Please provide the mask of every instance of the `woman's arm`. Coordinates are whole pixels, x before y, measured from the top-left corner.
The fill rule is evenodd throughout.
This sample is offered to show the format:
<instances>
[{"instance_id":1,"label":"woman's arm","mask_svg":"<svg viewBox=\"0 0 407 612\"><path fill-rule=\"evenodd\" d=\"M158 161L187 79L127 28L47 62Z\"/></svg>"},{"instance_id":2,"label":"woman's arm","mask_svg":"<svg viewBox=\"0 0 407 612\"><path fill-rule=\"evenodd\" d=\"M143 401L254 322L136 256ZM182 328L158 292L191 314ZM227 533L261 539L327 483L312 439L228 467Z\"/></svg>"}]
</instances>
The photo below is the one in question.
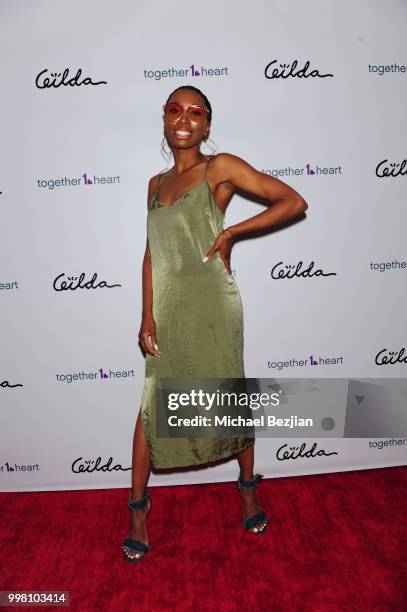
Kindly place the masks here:
<instances>
[{"instance_id":1,"label":"woman's arm","mask_svg":"<svg viewBox=\"0 0 407 612\"><path fill-rule=\"evenodd\" d=\"M300 194L288 185L281 181L258 171L238 156L226 153L222 153L217 155L213 163L215 167L213 171L217 179L216 184L223 183L228 186L228 190L233 194L236 189L240 189L270 201L271 206L264 211L237 224L227 228L219 235L211 248L203 259L203 263L207 261L218 251L220 257L224 263L230 275L232 275L230 258L233 240L246 234L270 228L283 222L296 217L309 207Z\"/></svg>"},{"instance_id":2,"label":"woman's arm","mask_svg":"<svg viewBox=\"0 0 407 612\"><path fill-rule=\"evenodd\" d=\"M266 229L295 217L309 208L303 197L291 187L278 179L258 171L238 156L226 153L222 153L217 156L217 175L222 178L221 182L227 182L237 188L270 201L271 206L264 211L227 229L234 238L243 236L248 233Z\"/></svg>"},{"instance_id":3,"label":"woman's arm","mask_svg":"<svg viewBox=\"0 0 407 612\"><path fill-rule=\"evenodd\" d=\"M155 356L162 354L158 348L158 343L156 333L156 324L153 315L153 293L152 276L151 255L149 247L149 242L147 237L146 249L143 260L142 269L142 320L139 335L140 344L145 352ZM147 208L149 208L149 204L156 187L158 177L153 177L149 182Z\"/></svg>"}]
</instances>

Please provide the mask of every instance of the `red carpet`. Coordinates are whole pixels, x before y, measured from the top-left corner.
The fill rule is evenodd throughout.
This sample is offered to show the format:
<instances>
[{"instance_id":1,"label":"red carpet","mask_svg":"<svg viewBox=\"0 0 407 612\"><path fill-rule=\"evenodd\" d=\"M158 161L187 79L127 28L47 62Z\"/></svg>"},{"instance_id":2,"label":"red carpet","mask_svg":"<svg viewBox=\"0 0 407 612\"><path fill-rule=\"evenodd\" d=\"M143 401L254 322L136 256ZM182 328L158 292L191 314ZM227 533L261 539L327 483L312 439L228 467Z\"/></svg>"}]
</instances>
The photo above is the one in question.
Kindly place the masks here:
<instances>
[{"instance_id":1,"label":"red carpet","mask_svg":"<svg viewBox=\"0 0 407 612\"><path fill-rule=\"evenodd\" d=\"M1 494L1 532L3 565L0 582L0 590L70 590L72 611L92 611L218 610L225 611L259 610L288 611L403 611L407 609L406 558L406 468L398 467L321 475L270 479L262 482L258 490L259 496L271 519L271 529L262 537L247 535L241 527L240 499L234 483L150 488L153 505L148 519L151 551L140 564L132 565L123 560L120 546L129 526L130 513L126 507L129 489Z\"/></svg>"}]
</instances>

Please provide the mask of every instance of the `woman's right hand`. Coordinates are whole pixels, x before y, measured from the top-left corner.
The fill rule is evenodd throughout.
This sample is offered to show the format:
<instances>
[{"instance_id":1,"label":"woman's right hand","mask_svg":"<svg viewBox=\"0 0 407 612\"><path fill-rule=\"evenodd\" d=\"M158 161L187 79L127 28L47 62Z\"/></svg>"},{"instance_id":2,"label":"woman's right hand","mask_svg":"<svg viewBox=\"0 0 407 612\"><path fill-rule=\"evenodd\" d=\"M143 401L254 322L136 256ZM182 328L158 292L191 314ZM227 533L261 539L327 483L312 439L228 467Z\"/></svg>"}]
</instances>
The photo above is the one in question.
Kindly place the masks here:
<instances>
[{"instance_id":1,"label":"woman's right hand","mask_svg":"<svg viewBox=\"0 0 407 612\"><path fill-rule=\"evenodd\" d=\"M154 356L160 356L161 352L158 347L158 343L156 333L156 324L154 319L152 315L145 315L142 317L142 321L139 333L139 340L142 347L145 352Z\"/></svg>"}]
</instances>

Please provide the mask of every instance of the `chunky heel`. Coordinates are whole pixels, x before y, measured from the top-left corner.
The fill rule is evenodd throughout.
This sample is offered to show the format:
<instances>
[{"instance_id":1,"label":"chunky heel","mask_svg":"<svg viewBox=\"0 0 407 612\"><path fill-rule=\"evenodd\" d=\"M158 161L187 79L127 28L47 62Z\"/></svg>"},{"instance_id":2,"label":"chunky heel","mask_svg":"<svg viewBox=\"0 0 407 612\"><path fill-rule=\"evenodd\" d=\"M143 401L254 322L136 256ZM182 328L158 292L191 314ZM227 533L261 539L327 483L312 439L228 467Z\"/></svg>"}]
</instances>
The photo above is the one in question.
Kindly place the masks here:
<instances>
[{"instance_id":1,"label":"chunky heel","mask_svg":"<svg viewBox=\"0 0 407 612\"><path fill-rule=\"evenodd\" d=\"M243 527L248 531L256 535L261 535L265 533L267 529L268 525L268 518L264 510L262 508L258 513L251 517L249 517L243 520ZM241 472L236 484L240 492L244 489L254 489L264 476L261 474L255 474L252 480L246 481L242 479ZM263 523L262 527L258 527L256 526ZM257 531L252 530L255 528L257 528Z\"/></svg>"}]
</instances>

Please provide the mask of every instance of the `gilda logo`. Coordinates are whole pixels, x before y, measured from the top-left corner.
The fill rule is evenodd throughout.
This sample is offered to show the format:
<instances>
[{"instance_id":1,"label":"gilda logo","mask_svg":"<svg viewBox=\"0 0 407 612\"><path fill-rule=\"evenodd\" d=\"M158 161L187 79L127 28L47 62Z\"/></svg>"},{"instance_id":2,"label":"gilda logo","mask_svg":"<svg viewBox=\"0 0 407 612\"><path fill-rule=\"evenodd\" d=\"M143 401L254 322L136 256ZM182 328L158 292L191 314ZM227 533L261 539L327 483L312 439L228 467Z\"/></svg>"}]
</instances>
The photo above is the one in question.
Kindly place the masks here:
<instances>
[{"instance_id":1,"label":"gilda logo","mask_svg":"<svg viewBox=\"0 0 407 612\"><path fill-rule=\"evenodd\" d=\"M310 278L316 276L322 276L326 277L338 274L334 272L325 273L320 267L313 270L315 261L313 261L304 269L302 269L303 263L301 259L296 265L292 264L288 264L284 265L282 260L276 264L275 264L270 273L273 279L290 279L295 277Z\"/></svg>"},{"instance_id":2,"label":"gilda logo","mask_svg":"<svg viewBox=\"0 0 407 612\"><path fill-rule=\"evenodd\" d=\"M399 350L390 350L386 348L383 349L378 352L375 357L375 363L380 366L387 365L393 365L399 363L407 364L407 352L405 355L405 348L403 347Z\"/></svg>"},{"instance_id":3,"label":"gilda logo","mask_svg":"<svg viewBox=\"0 0 407 612\"><path fill-rule=\"evenodd\" d=\"M291 63L280 63L277 65L278 60L274 59L266 65L264 73L267 79L275 79L279 78L286 79L290 77L307 78L312 78L319 77L317 78L333 77L332 73L320 74L318 69L313 69L307 73L310 63L308 59L301 69L296 70L298 62L296 59Z\"/></svg>"},{"instance_id":4,"label":"gilda logo","mask_svg":"<svg viewBox=\"0 0 407 612\"><path fill-rule=\"evenodd\" d=\"M317 442L314 442L312 446L309 450L305 450L306 448L306 443L302 443L301 447L295 446L289 446L287 443L278 448L276 454L277 461L295 460L299 458L313 458L319 456L323 456L338 455L338 451L326 452L323 448L316 450L317 446Z\"/></svg>"},{"instance_id":5,"label":"gilda logo","mask_svg":"<svg viewBox=\"0 0 407 612\"><path fill-rule=\"evenodd\" d=\"M126 471L131 470L131 467L123 468L121 464L117 463L112 465L113 461L113 457L110 457L106 463L102 463L100 455L96 460L94 459L84 459L80 457L74 460L71 466L72 472L77 474L82 473L91 473L97 471L109 472L114 471Z\"/></svg>"},{"instance_id":6,"label":"gilda logo","mask_svg":"<svg viewBox=\"0 0 407 612\"><path fill-rule=\"evenodd\" d=\"M375 173L377 177L381 178L390 177L405 176L407 173L407 159L405 159L401 162L390 162L386 159L384 159L376 166Z\"/></svg>"},{"instance_id":7,"label":"gilda logo","mask_svg":"<svg viewBox=\"0 0 407 612\"><path fill-rule=\"evenodd\" d=\"M66 68L63 73L57 72L50 72L47 77L48 69L43 70L35 77L35 86L39 89L57 88L61 86L71 86L69 87L77 86L90 85L94 86L108 83L105 81L95 81L94 83L90 77L85 77L80 80L82 70L79 68L74 76L68 79L69 72L69 68Z\"/></svg>"},{"instance_id":8,"label":"gilda logo","mask_svg":"<svg viewBox=\"0 0 407 612\"><path fill-rule=\"evenodd\" d=\"M97 273L95 272L90 280L85 281L85 273L82 272L79 276L68 276L64 273L59 274L53 281L53 287L56 292L71 290L72 291L79 289L85 289L108 288L121 287L122 285L118 283L109 285L106 281L102 280L96 281L97 277Z\"/></svg>"},{"instance_id":9,"label":"gilda logo","mask_svg":"<svg viewBox=\"0 0 407 612\"><path fill-rule=\"evenodd\" d=\"M2 382L0 378L0 388L9 388L22 387L24 386L20 383L12 384L7 380L2 380Z\"/></svg>"}]
</instances>

